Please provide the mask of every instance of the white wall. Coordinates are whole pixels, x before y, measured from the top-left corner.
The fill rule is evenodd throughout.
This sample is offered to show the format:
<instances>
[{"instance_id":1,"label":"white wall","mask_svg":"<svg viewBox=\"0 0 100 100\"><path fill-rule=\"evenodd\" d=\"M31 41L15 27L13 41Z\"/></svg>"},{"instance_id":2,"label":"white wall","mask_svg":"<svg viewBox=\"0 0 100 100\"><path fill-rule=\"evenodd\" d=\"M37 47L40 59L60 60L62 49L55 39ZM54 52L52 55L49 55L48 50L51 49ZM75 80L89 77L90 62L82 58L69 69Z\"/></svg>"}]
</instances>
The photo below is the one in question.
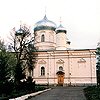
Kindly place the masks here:
<instances>
[{"instance_id":1,"label":"white wall","mask_svg":"<svg viewBox=\"0 0 100 100\"><path fill-rule=\"evenodd\" d=\"M66 51L55 51L43 52L39 53L38 62L34 70L34 77L36 81L36 83L45 83L45 84L49 82L49 84L57 84L57 74L56 74L59 69L59 66L62 66L63 68L64 74L65 72L64 78L65 76L64 83L65 84L69 84L71 82L73 84L79 84L77 83L86 84L88 83L89 84L95 83L96 85L96 60L95 56L92 52L95 52L95 50L91 52L88 50L82 50L84 51L80 50L76 51L78 50L74 51L70 50L69 51L65 50ZM45 66L45 76L40 76L40 66Z\"/></svg>"}]
</instances>

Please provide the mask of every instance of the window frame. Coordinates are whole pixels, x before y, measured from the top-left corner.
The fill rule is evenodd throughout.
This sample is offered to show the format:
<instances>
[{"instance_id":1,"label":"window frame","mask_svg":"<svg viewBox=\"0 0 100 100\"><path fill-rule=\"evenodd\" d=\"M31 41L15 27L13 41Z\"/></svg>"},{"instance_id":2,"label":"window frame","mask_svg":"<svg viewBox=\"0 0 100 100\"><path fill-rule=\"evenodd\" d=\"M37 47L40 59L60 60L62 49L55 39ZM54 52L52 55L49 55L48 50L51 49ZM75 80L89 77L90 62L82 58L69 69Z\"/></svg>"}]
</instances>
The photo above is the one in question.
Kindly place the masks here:
<instances>
[{"instance_id":1,"label":"window frame","mask_svg":"<svg viewBox=\"0 0 100 100\"><path fill-rule=\"evenodd\" d=\"M43 33L41 36L41 42L45 42L45 37Z\"/></svg>"},{"instance_id":2,"label":"window frame","mask_svg":"<svg viewBox=\"0 0 100 100\"><path fill-rule=\"evenodd\" d=\"M59 66L59 71L63 71L63 67L61 66Z\"/></svg>"},{"instance_id":3,"label":"window frame","mask_svg":"<svg viewBox=\"0 0 100 100\"><path fill-rule=\"evenodd\" d=\"M40 74L41 76L45 76L45 67L43 65L41 68L41 73Z\"/></svg>"}]
</instances>

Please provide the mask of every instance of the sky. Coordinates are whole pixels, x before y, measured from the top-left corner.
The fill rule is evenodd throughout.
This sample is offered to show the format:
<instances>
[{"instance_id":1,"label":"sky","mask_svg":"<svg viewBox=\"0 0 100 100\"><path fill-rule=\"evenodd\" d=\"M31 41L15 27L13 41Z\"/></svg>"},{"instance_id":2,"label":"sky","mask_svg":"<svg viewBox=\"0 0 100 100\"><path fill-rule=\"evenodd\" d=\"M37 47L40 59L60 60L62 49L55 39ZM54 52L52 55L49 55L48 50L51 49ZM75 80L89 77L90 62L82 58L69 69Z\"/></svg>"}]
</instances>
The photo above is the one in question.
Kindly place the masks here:
<instances>
[{"instance_id":1,"label":"sky","mask_svg":"<svg viewBox=\"0 0 100 100\"><path fill-rule=\"evenodd\" d=\"M0 37L4 39L6 43L10 43L9 42L10 31L14 28L13 27L19 28L21 22L30 26L32 30L34 29L34 25L35 23L43 18L45 14L46 13L48 19L54 22L59 26L60 22L60 16L61 18L62 24L67 30L67 36L68 38L71 42L71 48L85 49L89 49L96 48L97 46L97 44L100 40L100 0L0 0ZM46 12L45 11L46 8Z\"/></svg>"}]
</instances>

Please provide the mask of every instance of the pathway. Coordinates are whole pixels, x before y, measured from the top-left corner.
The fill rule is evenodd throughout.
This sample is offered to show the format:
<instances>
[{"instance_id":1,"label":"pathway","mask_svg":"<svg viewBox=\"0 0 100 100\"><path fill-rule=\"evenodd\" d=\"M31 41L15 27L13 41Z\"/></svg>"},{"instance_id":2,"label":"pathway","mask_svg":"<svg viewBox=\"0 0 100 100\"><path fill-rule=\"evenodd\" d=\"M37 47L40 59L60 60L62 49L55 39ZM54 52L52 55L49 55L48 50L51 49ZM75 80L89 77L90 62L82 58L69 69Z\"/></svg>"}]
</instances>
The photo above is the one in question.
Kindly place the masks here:
<instances>
[{"instance_id":1,"label":"pathway","mask_svg":"<svg viewBox=\"0 0 100 100\"><path fill-rule=\"evenodd\" d=\"M35 96L30 99L27 100L86 100L86 99L83 92L83 87L57 87L49 91L43 93L39 95Z\"/></svg>"}]
</instances>

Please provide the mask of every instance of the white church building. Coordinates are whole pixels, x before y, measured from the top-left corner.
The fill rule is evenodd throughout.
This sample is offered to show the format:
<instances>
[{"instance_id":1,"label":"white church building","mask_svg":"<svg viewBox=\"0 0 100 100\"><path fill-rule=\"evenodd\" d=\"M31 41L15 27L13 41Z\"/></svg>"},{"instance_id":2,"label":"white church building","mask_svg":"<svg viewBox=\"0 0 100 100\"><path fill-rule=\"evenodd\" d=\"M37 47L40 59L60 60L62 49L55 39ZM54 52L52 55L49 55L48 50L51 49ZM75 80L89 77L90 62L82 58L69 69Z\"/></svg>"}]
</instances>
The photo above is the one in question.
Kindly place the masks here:
<instances>
[{"instance_id":1,"label":"white church building","mask_svg":"<svg viewBox=\"0 0 100 100\"><path fill-rule=\"evenodd\" d=\"M67 30L60 24L58 28L55 23L47 19L46 14L43 19L39 21L35 24L34 28L35 44L34 44L38 51L37 50L38 55L36 65L35 63L35 67L32 73L33 73L32 76L36 83L36 84L40 84L57 85L61 85L65 86L72 85L92 85L96 84L97 80L96 79L96 55L95 53L96 49L71 49L70 46L70 42L67 37ZM28 76L28 71L27 74Z\"/></svg>"}]
</instances>

